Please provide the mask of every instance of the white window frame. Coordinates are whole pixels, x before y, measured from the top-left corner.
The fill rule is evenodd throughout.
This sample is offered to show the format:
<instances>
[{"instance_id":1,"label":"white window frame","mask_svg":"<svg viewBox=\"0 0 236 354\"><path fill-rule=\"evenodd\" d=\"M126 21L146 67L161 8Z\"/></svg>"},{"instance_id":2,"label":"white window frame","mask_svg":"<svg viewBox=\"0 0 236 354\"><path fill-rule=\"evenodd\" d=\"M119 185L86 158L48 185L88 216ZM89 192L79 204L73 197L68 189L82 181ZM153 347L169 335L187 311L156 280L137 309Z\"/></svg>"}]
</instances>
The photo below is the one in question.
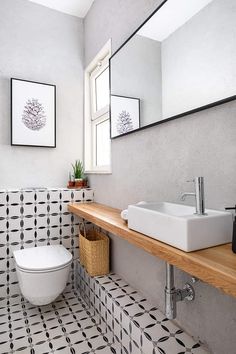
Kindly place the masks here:
<instances>
[{"instance_id":1,"label":"white window frame","mask_svg":"<svg viewBox=\"0 0 236 354\"><path fill-rule=\"evenodd\" d=\"M96 126L104 121L110 119L110 115L109 104L98 111L95 110L96 104L95 99L96 95L94 94L95 90L95 80L102 72L108 68L109 64L109 59L111 56L111 40L109 40L92 61L85 70L85 79L84 86L85 84L84 115L84 157L85 171L87 174L92 173L111 173L111 163L106 166L97 166L96 163L97 152L96 149Z\"/></svg>"}]
</instances>

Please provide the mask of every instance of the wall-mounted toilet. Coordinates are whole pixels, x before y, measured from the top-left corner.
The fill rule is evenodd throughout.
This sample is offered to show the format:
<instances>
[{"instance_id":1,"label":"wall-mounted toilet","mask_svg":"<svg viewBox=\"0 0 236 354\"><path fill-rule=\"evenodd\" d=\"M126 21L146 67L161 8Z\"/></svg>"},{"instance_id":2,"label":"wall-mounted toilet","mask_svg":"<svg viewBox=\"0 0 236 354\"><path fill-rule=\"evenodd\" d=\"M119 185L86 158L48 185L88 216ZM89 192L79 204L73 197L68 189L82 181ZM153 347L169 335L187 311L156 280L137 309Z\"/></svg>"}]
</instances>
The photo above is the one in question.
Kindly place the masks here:
<instances>
[{"instance_id":1,"label":"wall-mounted toilet","mask_svg":"<svg viewBox=\"0 0 236 354\"><path fill-rule=\"evenodd\" d=\"M23 295L28 301L34 305L45 305L52 302L62 293L65 288L69 273L72 260L72 255L63 245L54 245L50 246L43 246L18 250L13 252L16 263L16 270L20 288Z\"/></svg>"}]
</instances>

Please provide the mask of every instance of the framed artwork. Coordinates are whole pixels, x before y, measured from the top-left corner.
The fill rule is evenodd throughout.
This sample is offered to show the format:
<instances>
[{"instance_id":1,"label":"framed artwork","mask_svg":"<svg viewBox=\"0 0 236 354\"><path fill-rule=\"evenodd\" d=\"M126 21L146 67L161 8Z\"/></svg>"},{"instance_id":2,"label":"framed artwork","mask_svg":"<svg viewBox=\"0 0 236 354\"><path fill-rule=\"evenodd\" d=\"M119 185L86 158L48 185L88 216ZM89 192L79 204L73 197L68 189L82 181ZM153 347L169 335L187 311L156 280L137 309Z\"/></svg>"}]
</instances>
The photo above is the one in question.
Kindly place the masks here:
<instances>
[{"instance_id":1,"label":"framed artwork","mask_svg":"<svg viewBox=\"0 0 236 354\"><path fill-rule=\"evenodd\" d=\"M46 147L56 148L56 86L54 85L30 81L13 78L11 80L11 145Z\"/></svg>"},{"instance_id":2,"label":"framed artwork","mask_svg":"<svg viewBox=\"0 0 236 354\"><path fill-rule=\"evenodd\" d=\"M131 97L119 96L115 95L111 95L110 109L111 111L111 139L128 133L139 128L140 126L140 99Z\"/></svg>"}]
</instances>

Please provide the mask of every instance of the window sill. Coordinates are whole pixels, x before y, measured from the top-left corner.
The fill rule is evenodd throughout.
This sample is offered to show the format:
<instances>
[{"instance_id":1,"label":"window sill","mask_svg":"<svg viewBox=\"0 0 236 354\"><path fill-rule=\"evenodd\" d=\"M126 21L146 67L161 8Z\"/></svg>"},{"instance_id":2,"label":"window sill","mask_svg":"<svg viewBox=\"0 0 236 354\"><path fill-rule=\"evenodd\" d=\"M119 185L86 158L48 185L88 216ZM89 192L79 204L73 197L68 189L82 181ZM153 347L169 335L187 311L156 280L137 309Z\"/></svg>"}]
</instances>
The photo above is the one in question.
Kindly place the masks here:
<instances>
[{"instance_id":1,"label":"window sill","mask_svg":"<svg viewBox=\"0 0 236 354\"><path fill-rule=\"evenodd\" d=\"M110 175L112 174L112 171L111 170L107 170L106 172L106 170L102 171L101 169L101 171L95 170L94 171L90 170L89 171L85 171L85 174L88 175L94 174L97 175L97 174Z\"/></svg>"}]
</instances>

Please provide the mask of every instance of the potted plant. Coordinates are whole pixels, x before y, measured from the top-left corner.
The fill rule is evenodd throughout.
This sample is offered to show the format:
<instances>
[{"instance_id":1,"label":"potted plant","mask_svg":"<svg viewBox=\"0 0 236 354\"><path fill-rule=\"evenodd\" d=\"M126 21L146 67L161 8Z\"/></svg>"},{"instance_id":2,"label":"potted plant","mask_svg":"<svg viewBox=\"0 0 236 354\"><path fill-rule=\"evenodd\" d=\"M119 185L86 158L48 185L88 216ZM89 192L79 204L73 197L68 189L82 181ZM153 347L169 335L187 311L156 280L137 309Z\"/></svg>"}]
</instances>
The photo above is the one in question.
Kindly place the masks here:
<instances>
[{"instance_id":1,"label":"potted plant","mask_svg":"<svg viewBox=\"0 0 236 354\"><path fill-rule=\"evenodd\" d=\"M70 188L74 187L75 183L73 179L72 181L72 176L70 171L69 175L68 188Z\"/></svg>"},{"instance_id":2,"label":"potted plant","mask_svg":"<svg viewBox=\"0 0 236 354\"><path fill-rule=\"evenodd\" d=\"M75 187L83 187L83 178L84 170L82 161L78 160L76 160L74 165L73 163L72 166L74 175L75 183Z\"/></svg>"},{"instance_id":3,"label":"potted plant","mask_svg":"<svg viewBox=\"0 0 236 354\"><path fill-rule=\"evenodd\" d=\"M83 176L83 187L86 188L88 187L88 177L87 176Z\"/></svg>"}]
</instances>

